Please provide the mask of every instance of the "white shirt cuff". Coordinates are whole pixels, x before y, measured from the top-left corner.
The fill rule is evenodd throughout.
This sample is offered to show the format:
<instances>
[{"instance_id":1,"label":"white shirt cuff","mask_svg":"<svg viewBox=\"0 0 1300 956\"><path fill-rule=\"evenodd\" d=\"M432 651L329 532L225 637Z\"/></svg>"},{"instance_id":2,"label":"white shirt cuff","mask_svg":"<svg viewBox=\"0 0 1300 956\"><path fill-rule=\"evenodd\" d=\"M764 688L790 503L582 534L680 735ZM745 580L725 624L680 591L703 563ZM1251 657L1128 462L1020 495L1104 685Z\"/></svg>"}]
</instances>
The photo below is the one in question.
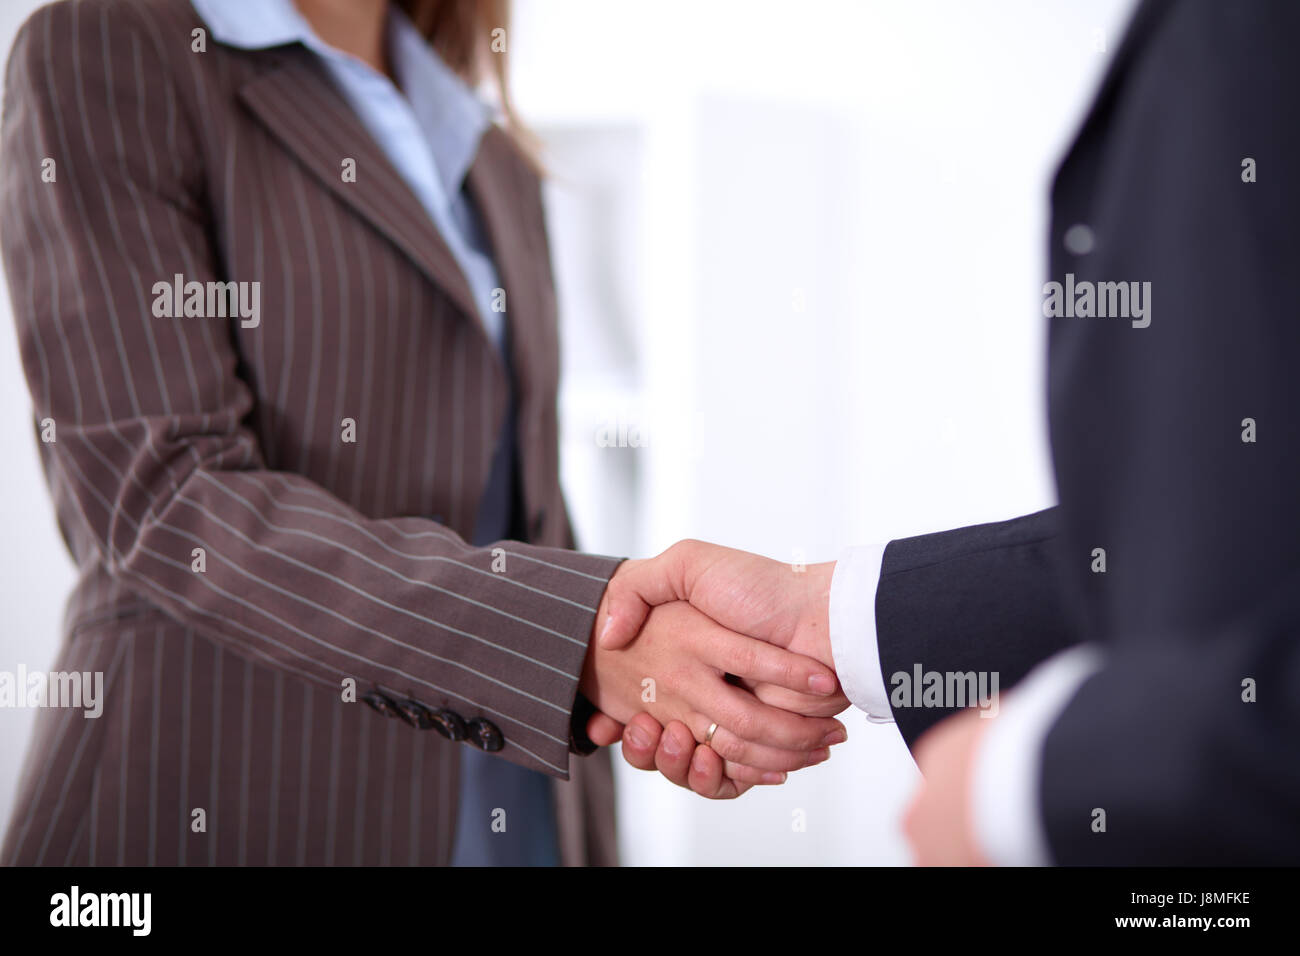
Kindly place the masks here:
<instances>
[{"instance_id":1,"label":"white shirt cuff","mask_svg":"<svg viewBox=\"0 0 1300 956\"><path fill-rule=\"evenodd\" d=\"M1046 866L1052 863L1040 809L1039 786L1042 751L1048 731L1084 681L1102 665L1102 654L1097 647L1083 644L1060 653L1039 664L1007 697L996 719L983 736L975 756L972 785L973 817L976 839L988 862L1001 866Z\"/></svg>"},{"instance_id":2,"label":"white shirt cuff","mask_svg":"<svg viewBox=\"0 0 1300 956\"><path fill-rule=\"evenodd\" d=\"M852 703L866 713L868 720L879 723L894 722L880 663L875 618L875 604L885 545L867 545L848 548L839 556L833 575L829 604L829 628L834 666L845 694Z\"/></svg>"}]
</instances>

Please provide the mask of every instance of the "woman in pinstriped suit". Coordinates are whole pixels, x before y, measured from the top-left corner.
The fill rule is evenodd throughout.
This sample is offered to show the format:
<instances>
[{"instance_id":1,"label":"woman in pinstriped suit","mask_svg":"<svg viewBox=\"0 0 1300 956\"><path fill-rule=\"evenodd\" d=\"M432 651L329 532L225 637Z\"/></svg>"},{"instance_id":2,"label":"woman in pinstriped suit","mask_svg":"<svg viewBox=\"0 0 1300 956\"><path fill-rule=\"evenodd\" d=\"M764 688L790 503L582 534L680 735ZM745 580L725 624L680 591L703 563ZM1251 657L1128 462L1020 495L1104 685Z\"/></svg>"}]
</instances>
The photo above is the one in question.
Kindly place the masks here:
<instances>
[{"instance_id":1,"label":"woman in pinstriped suit","mask_svg":"<svg viewBox=\"0 0 1300 956\"><path fill-rule=\"evenodd\" d=\"M723 630L683 603L658 608L628 651L588 650L604 591L620 561L575 552L558 480L555 400L558 375L555 306L537 177L530 161L470 90L490 74L504 93L503 3L288 0L66 0L41 9L22 29L8 62L0 179L0 235L37 422L54 425L39 447L63 535L80 569L54 670L104 673L106 702L98 720L66 708L41 712L0 856L7 863L257 864L608 863L615 861L610 770L583 729L605 743L642 707L660 720L678 719L735 761L715 796L818 759L836 721L769 708L724 676L781 682L821 706L842 699L826 666ZM657 701L641 701L644 676L657 677Z\"/></svg>"}]
</instances>

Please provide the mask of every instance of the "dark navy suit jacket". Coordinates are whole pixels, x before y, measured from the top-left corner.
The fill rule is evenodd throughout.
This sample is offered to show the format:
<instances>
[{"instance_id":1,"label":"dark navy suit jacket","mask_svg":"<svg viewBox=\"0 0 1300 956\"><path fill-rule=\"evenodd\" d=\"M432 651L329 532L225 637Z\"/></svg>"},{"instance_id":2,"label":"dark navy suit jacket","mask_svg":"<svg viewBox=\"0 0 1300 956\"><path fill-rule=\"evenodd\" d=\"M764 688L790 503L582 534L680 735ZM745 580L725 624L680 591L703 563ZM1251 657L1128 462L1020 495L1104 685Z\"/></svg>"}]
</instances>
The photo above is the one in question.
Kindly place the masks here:
<instances>
[{"instance_id":1,"label":"dark navy suit jacket","mask_svg":"<svg viewBox=\"0 0 1300 956\"><path fill-rule=\"evenodd\" d=\"M1013 521L895 541L886 549L876 606L882 670L998 670L1004 689L1053 652L1084 640L1104 646L1108 663L1084 684L1047 734L1040 781L1040 804L1052 855L1062 864L1300 863L1300 245L1300 3L1146 0L1140 7L1053 185L1049 280L1151 282L1149 325L1141 329L1125 318L1057 317L1049 321L1048 403L1058 507ZM900 706L894 713L909 745L945 711ZM1093 808L1106 809L1106 833L1092 832ZM1105 550L1106 571L1094 571L1097 548ZM1248 680L1256 683L1256 701L1242 700Z\"/></svg>"}]
</instances>

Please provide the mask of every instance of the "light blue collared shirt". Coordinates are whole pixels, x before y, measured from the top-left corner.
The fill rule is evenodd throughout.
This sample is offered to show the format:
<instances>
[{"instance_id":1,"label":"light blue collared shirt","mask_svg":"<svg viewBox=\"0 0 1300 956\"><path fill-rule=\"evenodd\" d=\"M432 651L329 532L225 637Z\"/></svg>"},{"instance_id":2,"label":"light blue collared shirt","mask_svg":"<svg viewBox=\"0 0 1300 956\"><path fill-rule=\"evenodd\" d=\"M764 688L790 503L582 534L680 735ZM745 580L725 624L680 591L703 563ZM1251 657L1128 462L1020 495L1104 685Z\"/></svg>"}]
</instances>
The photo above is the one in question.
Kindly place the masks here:
<instances>
[{"instance_id":1,"label":"light blue collared shirt","mask_svg":"<svg viewBox=\"0 0 1300 956\"><path fill-rule=\"evenodd\" d=\"M426 210L458 262L478 306L479 318L499 347L503 346L504 314L492 309L493 290L500 287L499 275L480 222L462 188L482 137L491 122L490 110L438 56L412 23L395 5L390 5L388 19L388 55L399 85L354 56L335 49L321 40L291 0L190 0L216 41L250 51L299 42L318 56L355 113Z\"/></svg>"}]
</instances>

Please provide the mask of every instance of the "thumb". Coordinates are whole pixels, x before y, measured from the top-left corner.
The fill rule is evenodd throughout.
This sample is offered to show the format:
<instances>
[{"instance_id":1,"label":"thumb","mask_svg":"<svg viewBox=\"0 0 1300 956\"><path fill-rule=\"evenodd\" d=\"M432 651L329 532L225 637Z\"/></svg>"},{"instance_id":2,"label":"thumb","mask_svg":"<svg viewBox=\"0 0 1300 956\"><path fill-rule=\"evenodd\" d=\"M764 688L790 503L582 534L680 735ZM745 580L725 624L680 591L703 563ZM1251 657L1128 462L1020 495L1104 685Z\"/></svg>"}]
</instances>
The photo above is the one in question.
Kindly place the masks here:
<instances>
[{"instance_id":1,"label":"thumb","mask_svg":"<svg viewBox=\"0 0 1300 956\"><path fill-rule=\"evenodd\" d=\"M604 616L603 622L597 617L597 641L602 648L612 650L626 646L636 637L651 609L656 606L687 598L678 573L674 573L671 549L655 558L623 561L610 579L601 603L601 612Z\"/></svg>"}]
</instances>

